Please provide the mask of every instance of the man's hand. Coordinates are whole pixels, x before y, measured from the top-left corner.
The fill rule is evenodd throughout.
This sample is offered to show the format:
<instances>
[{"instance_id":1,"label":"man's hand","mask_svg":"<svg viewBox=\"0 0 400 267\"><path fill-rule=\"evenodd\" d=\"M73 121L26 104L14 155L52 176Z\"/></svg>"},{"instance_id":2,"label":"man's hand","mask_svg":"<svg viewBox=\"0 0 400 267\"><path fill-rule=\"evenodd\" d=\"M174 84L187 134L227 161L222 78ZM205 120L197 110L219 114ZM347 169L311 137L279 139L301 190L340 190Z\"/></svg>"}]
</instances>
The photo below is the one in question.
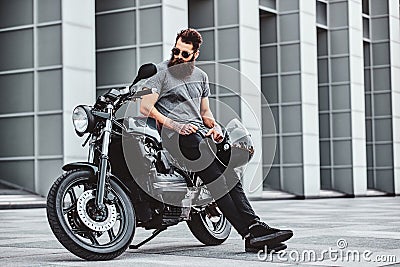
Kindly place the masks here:
<instances>
[{"instance_id":1,"label":"man's hand","mask_svg":"<svg viewBox=\"0 0 400 267\"><path fill-rule=\"evenodd\" d=\"M178 133L182 135L189 135L196 132L198 129L198 127L194 125L189 123L187 124L182 124L171 120L170 123L171 128Z\"/></svg>"},{"instance_id":2,"label":"man's hand","mask_svg":"<svg viewBox=\"0 0 400 267\"><path fill-rule=\"evenodd\" d=\"M215 124L215 126L209 130L206 136L208 136L212 135L213 139L217 142L221 142L223 139L224 138L221 127L217 124Z\"/></svg>"}]
</instances>

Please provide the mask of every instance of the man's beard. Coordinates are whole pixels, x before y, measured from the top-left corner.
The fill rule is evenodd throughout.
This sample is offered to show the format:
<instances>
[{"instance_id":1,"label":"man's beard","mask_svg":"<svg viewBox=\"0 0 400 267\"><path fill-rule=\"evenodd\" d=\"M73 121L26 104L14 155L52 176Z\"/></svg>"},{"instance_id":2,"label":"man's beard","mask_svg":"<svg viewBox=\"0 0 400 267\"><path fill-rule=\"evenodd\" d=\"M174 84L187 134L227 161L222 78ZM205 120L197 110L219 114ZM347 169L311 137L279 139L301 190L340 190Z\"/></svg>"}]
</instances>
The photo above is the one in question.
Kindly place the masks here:
<instances>
[{"instance_id":1,"label":"man's beard","mask_svg":"<svg viewBox=\"0 0 400 267\"><path fill-rule=\"evenodd\" d=\"M176 58L172 55L171 59L169 60L168 67L169 72L176 78L179 79L183 79L192 74L194 70L195 66L194 61L194 57L188 62L182 61L184 60L180 58Z\"/></svg>"}]
</instances>

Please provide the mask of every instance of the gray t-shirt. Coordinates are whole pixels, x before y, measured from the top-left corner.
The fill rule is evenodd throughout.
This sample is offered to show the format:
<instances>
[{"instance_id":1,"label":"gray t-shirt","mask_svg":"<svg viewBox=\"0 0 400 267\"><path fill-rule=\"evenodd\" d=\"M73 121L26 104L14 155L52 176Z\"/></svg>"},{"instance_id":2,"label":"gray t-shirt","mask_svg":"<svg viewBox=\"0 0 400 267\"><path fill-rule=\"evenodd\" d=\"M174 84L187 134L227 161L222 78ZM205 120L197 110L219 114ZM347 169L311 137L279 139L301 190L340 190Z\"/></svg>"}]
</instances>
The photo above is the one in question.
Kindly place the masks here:
<instances>
[{"instance_id":1,"label":"gray t-shirt","mask_svg":"<svg viewBox=\"0 0 400 267\"><path fill-rule=\"evenodd\" d=\"M201 99L209 96L210 92L207 74L199 68L195 67L192 74L183 79L179 79L172 75L168 69L168 60L162 62L157 65L157 73L146 81L143 86L150 89L154 89L159 95L155 108L163 115L175 121L182 123L191 123L201 128L204 128L200 110Z\"/></svg>"}]
</instances>

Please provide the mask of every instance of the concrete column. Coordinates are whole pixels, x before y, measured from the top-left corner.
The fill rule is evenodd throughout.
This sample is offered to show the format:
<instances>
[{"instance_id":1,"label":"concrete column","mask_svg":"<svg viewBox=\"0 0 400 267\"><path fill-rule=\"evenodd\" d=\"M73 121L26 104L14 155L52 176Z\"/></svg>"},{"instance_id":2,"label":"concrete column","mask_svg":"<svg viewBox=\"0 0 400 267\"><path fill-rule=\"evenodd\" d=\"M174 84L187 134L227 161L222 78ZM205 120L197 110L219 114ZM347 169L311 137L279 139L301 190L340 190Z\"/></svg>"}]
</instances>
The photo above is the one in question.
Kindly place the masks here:
<instances>
[{"instance_id":1,"label":"concrete column","mask_svg":"<svg viewBox=\"0 0 400 267\"><path fill-rule=\"evenodd\" d=\"M178 32L183 29L188 28L188 0L162 0L162 28L163 54L163 58L166 59L171 55L171 50L175 43L175 39Z\"/></svg>"},{"instance_id":2,"label":"concrete column","mask_svg":"<svg viewBox=\"0 0 400 267\"><path fill-rule=\"evenodd\" d=\"M318 91L317 50L316 15L316 1L300 0L299 4L300 32L300 53L301 75L301 103L302 107L301 111L302 125L303 169L303 190L302 195L306 197L314 197L319 195L320 189L320 169L319 146Z\"/></svg>"},{"instance_id":3,"label":"concrete column","mask_svg":"<svg viewBox=\"0 0 400 267\"><path fill-rule=\"evenodd\" d=\"M261 116L261 81L260 77L261 73L260 64L260 46L259 17L259 0L247 0L245 1L239 1L239 34L240 68L241 74L240 78L241 102L241 117L245 127L248 129L252 136L256 152L251 162L247 165L243 179L243 186L246 193L249 197L261 197L263 187L262 152L262 142L261 129L262 125Z\"/></svg>"},{"instance_id":4,"label":"concrete column","mask_svg":"<svg viewBox=\"0 0 400 267\"><path fill-rule=\"evenodd\" d=\"M74 107L80 104L92 105L95 100L96 84L95 44L95 0L82 1L76 0L62 0L62 48L63 68L62 72L63 78L63 143L64 163L87 160L87 150L80 147L84 140L76 135L74 129L71 118Z\"/></svg>"},{"instance_id":5,"label":"concrete column","mask_svg":"<svg viewBox=\"0 0 400 267\"><path fill-rule=\"evenodd\" d=\"M390 45L391 83L392 95L391 93L392 111L393 148L394 178L394 194L400 194L400 22L399 5L398 1L389 1L389 25L390 33L389 31Z\"/></svg>"},{"instance_id":6,"label":"concrete column","mask_svg":"<svg viewBox=\"0 0 400 267\"><path fill-rule=\"evenodd\" d=\"M349 27L349 51L350 73L350 94L351 100L350 104L351 112L352 153L353 175L352 185L347 184L343 187L353 190L345 193L357 195L365 195L367 188L367 180L366 145L365 116L365 104L364 83L363 60L363 40L362 17L362 9L361 0L353 0L348 1Z\"/></svg>"}]
</instances>

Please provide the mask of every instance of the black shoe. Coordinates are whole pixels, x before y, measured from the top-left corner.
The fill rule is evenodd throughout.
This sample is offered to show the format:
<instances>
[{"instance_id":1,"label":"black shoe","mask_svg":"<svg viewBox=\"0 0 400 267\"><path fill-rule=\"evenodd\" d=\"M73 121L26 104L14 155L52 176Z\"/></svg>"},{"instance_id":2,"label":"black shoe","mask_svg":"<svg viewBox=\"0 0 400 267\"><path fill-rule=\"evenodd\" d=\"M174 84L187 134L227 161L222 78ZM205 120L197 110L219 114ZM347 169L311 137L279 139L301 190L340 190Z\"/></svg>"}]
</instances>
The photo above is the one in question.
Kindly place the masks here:
<instances>
[{"instance_id":1,"label":"black shoe","mask_svg":"<svg viewBox=\"0 0 400 267\"><path fill-rule=\"evenodd\" d=\"M268 246L272 246L275 244L281 243L289 239L293 236L293 232L290 230L282 230L270 227L270 226L263 222L258 221L253 224L249 226L249 230L250 236L245 239L248 239L249 244L255 247L261 247L266 245Z\"/></svg>"},{"instance_id":2,"label":"black shoe","mask_svg":"<svg viewBox=\"0 0 400 267\"><path fill-rule=\"evenodd\" d=\"M267 254L269 254L272 252L278 252L287 248L287 245L282 243L272 244L274 245L268 246L261 246L257 247L250 244L249 239L246 239L245 242L245 251L248 252L258 253L261 249L262 252L265 252L265 247L267 250Z\"/></svg>"}]
</instances>

